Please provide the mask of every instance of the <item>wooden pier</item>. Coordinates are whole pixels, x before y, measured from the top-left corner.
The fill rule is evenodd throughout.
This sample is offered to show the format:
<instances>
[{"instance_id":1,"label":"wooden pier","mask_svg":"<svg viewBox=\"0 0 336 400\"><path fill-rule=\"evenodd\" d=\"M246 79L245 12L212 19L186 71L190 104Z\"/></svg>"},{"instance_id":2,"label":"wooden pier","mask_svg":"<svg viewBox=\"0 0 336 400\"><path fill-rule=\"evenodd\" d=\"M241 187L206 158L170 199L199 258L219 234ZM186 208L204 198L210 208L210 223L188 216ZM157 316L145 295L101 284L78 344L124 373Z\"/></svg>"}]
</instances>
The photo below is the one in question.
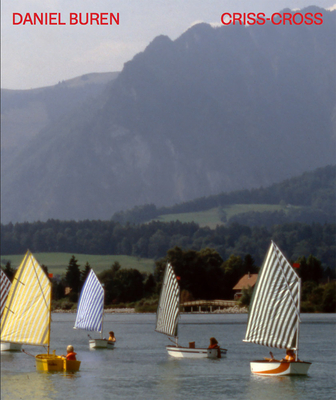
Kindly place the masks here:
<instances>
[{"instance_id":1,"label":"wooden pier","mask_svg":"<svg viewBox=\"0 0 336 400\"><path fill-rule=\"evenodd\" d=\"M227 300L198 300L196 301L191 301L180 303L181 311L184 312L212 312L215 310L220 310L226 308L237 306L239 304L235 301Z\"/></svg>"}]
</instances>

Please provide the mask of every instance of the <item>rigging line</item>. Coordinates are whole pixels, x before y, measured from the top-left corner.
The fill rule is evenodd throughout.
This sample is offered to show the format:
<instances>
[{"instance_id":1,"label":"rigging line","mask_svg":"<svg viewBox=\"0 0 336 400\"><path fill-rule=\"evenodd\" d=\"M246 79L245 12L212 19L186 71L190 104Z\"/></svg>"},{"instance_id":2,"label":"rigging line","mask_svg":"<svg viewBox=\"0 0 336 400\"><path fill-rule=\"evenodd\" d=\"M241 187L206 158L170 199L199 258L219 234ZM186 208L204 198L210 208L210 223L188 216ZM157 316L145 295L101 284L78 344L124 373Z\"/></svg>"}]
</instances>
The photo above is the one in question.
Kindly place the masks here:
<instances>
[{"instance_id":1,"label":"rigging line","mask_svg":"<svg viewBox=\"0 0 336 400\"><path fill-rule=\"evenodd\" d=\"M21 351L26 354L35 358L35 356L29 353L23 349Z\"/></svg>"},{"instance_id":2,"label":"rigging line","mask_svg":"<svg viewBox=\"0 0 336 400\"><path fill-rule=\"evenodd\" d=\"M283 270L282 264L278 254L277 251L276 251L275 252L276 256L278 260L282 274L283 276L288 290L292 301L292 303L294 306L295 311L298 318L301 323L301 321L299 311L298 311L293 298L291 290L290 290L286 276ZM290 265L288 261L283 254L282 254L285 261ZM275 250L278 249L274 242L272 242L275 247ZM294 273L296 276L295 270ZM299 301L301 300L299 299L298 299Z\"/></svg>"},{"instance_id":3,"label":"rigging line","mask_svg":"<svg viewBox=\"0 0 336 400\"><path fill-rule=\"evenodd\" d=\"M6 306L5 305L5 309L6 309L13 314L15 314L14 311L13 311L9 308Z\"/></svg>"},{"instance_id":4,"label":"rigging line","mask_svg":"<svg viewBox=\"0 0 336 400\"><path fill-rule=\"evenodd\" d=\"M34 261L33 262L33 266L36 277L41 290L42 294L47 310L49 310L48 303L45 297L45 295L39 278L37 274L37 273ZM38 261L35 258L36 262ZM48 281L50 280L47 277ZM48 284L49 288L50 290L50 287ZM45 274L44 270L43 273ZM32 257L32 254L31 255Z\"/></svg>"},{"instance_id":5,"label":"rigging line","mask_svg":"<svg viewBox=\"0 0 336 400\"><path fill-rule=\"evenodd\" d=\"M25 286L25 283L21 282L17 277L16 279L14 275L13 281L14 280L15 280L19 282L20 283Z\"/></svg>"}]
</instances>

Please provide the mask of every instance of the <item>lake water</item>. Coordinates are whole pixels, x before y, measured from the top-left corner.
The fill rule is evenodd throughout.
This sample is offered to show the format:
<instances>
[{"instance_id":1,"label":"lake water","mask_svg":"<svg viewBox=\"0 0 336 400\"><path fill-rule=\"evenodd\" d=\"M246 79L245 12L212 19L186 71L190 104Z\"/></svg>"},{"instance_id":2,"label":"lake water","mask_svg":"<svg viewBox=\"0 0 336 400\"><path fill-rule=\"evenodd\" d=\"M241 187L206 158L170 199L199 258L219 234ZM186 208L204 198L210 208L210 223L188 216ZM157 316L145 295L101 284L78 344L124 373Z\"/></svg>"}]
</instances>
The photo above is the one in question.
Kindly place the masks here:
<instances>
[{"instance_id":1,"label":"lake water","mask_svg":"<svg viewBox=\"0 0 336 400\"><path fill-rule=\"evenodd\" d=\"M22 353L1 354L1 400L32 399L122 399L213 400L239 399L244 400L284 400L288 399L303 400L322 400L335 399L336 367L336 316L324 314L302 314L299 358L313 363L307 377L267 377L255 376L250 373L249 361L268 356L269 349L256 345L243 343L247 319L247 315L213 314L182 314L179 327L179 343L187 346L189 341L195 341L197 347L207 347L211 336L216 337L221 346L228 349L227 355L218 360L203 359L199 360L177 359L169 358L164 347L170 343L166 336L155 332L155 314L105 314L104 329L105 336L112 329L115 333L117 340L115 350L89 350L87 332L72 329L76 314L52 314L51 349L56 349L57 354L65 354L67 344L73 344L78 357L82 362L80 371L76 373L45 373L36 371L34 358ZM35 355L43 351L41 347L23 346L26 351ZM285 352L273 349L275 357L282 357Z\"/></svg>"}]
</instances>

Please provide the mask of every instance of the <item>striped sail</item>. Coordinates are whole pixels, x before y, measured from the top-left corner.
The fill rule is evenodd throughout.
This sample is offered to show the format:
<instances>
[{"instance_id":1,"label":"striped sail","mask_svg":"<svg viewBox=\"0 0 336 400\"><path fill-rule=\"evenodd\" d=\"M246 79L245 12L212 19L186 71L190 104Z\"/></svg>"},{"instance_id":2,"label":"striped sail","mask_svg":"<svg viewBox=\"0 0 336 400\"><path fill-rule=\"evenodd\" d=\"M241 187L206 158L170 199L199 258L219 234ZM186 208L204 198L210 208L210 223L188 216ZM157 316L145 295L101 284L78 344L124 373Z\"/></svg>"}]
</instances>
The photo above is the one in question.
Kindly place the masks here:
<instances>
[{"instance_id":1,"label":"striped sail","mask_svg":"<svg viewBox=\"0 0 336 400\"><path fill-rule=\"evenodd\" d=\"M9 291L6 304L1 321L1 341L23 344L36 345L49 345L50 331L49 333L51 305L51 283L43 270L37 261L28 250L15 275Z\"/></svg>"},{"instance_id":2,"label":"striped sail","mask_svg":"<svg viewBox=\"0 0 336 400\"><path fill-rule=\"evenodd\" d=\"M159 303L157 311L156 324L156 331L167 335L177 337L178 322L179 312L179 288L177 280L172 267L170 264L167 264L164 277L163 282Z\"/></svg>"},{"instance_id":3,"label":"striped sail","mask_svg":"<svg viewBox=\"0 0 336 400\"><path fill-rule=\"evenodd\" d=\"M102 323L104 307L104 290L96 275L92 269L91 270L85 282L81 292L77 314L74 329L82 329L90 331L95 331L102 332Z\"/></svg>"},{"instance_id":4,"label":"striped sail","mask_svg":"<svg viewBox=\"0 0 336 400\"><path fill-rule=\"evenodd\" d=\"M251 302L249 316L246 333L244 341L271 347L291 349L298 349L298 335L300 303L300 279L289 263L276 245L272 242L269 249L258 277Z\"/></svg>"},{"instance_id":5,"label":"striped sail","mask_svg":"<svg viewBox=\"0 0 336 400\"><path fill-rule=\"evenodd\" d=\"M2 269L0 269L0 316L2 319L2 315L4 310L5 305L8 295L11 284L10 280L9 279Z\"/></svg>"}]
</instances>

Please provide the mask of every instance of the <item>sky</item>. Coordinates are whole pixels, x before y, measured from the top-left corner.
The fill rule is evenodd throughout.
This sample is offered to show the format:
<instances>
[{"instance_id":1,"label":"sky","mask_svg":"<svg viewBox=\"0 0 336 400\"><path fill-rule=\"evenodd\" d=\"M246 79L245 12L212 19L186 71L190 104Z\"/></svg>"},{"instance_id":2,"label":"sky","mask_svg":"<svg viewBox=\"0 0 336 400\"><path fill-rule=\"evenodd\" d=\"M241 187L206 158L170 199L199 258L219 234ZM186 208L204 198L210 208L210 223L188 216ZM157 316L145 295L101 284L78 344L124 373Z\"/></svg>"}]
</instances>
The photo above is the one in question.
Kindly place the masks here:
<instances>
[{"instance_id":1,"label":"sky","mask_svg":"<svg viewBox=\"0 0 336 400\"><path fill-rule=\"evenodd\" d=\"M268 16L285 8L301 9L312 4L324 8L332 8L336 0L255 0L95 0L1 0L1 87L8 89L28 89L53 85L61 81L94 72L102 72L121 71L125 62L131 60L134 55L144 50L149 43L157 36L163 34L174 40L195 23L203 22L221 25L221 15L226 12L231 13L263 12ZM119 25L69 25L69 13L119 13ZM13 24L13 12L24 16L28 13L60 13L62 22L67 25L49 25Z\"/></svg>"}]
</instances>

